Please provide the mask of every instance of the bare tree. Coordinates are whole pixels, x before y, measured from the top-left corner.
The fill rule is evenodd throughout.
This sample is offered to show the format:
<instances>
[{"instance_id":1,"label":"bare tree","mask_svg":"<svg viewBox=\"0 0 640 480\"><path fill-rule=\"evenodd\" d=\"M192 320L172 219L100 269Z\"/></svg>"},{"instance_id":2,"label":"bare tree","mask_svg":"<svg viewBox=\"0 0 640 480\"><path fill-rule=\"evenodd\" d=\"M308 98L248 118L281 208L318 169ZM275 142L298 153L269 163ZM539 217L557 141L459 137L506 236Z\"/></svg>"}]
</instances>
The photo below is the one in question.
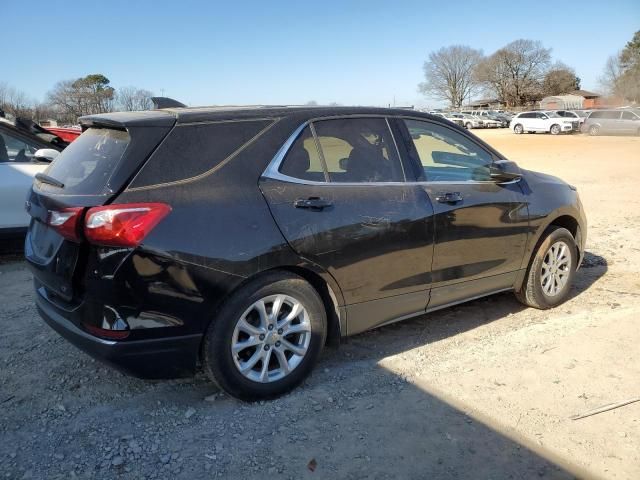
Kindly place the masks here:
<instances>
[{"instance_id":1,"label":"bare tree","mask_svg":"<svg viewBox=\"0 0 640 480\"><path fill-rule=\"evenodd\" d=\"M618 82L622 73L622 67L620 63L620 51L617 54L609 56L604 68L603 75L599 78L599 82L602 88L609 94L615 94Z\"/></svg>"},{"instance_id":2,"label":"bare tree","mask_svg":"<svg viewBox=\"0 0 640 480\"><path fill-rule=\"evenodd\" d=\"M17 117L31 117L32 113L32 102L25 93L10 86L3 81L0 85L0 108L5 112L13 115Z\"/></svg>"},{"instance_id":3,"label":"bare tree","mask_svg":"<svg viewBox=\"0 0 640 480\"><path fill-rule=\"evenodd\" d=\"M423 94L447 101L453 107L459 107L472 96L477 86L474 71L483 57L482 51L474 49L468 46L454 45L455 46L444 47L437 51L430 53L429 58L423 65L425 81L419 85L419 89Z\"/></svg>"},{"instance_id":4,"label":"bare tree","mask_svg":"<svg viewBox=\"0 0 640 480\"><path fill-rule=\"evenodd\" d=\"M48 100L60 113L61 117L70 122L75 122L79 116L100 113L105 113L113 110L115 91L109 84L109 79L100 74L93 74L85 77L73 80L59 81L48 94Z\"/></svg>"},{"instance_id":5,"label":"bare tree","mask_svg":"<svg viewBox=\"0 0 640 480\"><path fill-rule=\"evenodd\" d=\"M119 110L126 111L138 111L149 110L153 108L153 103L150 97L153 97L153 93L147 90L131 86L123 87L117 90L116 95L116 105Z\"/></svg>"},{"instance_id":6,"label":"bare tree","mask_svg":"<svg viewBox=\"0 0 640 480\"><path fill-rule=\"evenodd\" d=\"M545 49L539 41L521 39L510 43L483 61L477 69L477 79L509 106L523 105L540 98L542 94L542 82L551 62L550 49Z\"/></svg>"}]
</instances>

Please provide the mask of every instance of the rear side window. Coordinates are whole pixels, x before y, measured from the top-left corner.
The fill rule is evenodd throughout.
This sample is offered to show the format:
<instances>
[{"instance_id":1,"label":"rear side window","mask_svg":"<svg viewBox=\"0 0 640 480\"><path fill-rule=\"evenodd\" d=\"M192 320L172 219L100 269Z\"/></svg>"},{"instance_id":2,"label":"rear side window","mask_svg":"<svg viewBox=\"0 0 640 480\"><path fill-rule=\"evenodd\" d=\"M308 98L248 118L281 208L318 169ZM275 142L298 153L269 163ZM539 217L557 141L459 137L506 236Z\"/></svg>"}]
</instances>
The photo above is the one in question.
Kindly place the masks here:
<instances>
[{"instance_id":1,"label":"rear side window","mask_svg":"<svg viewBox=\"0 0 640 480\"><path fill-rule=\"evenodd\" d=\"M396 150L392 135L384 118L355 118L318 121L313 124L326 165L329 177L331 182L354 182L359 183L404 181L403 171Z\"/></svg>"},{"instance_id":2,"label":"rear side window","mask_svg":"<svg viewBox=\"0 0 640 480\"><path fill-rule=\"evenodd\" d=\"M249 120L247 121L232 121L198 124L182 124L175 127L145 164L131 184L130 188L154 185L178 181L198 176L210 170L235 153L272 123L272 120Z\"/></svg>"},{"instance_id":3,"label":"rear side window","mask_svg":"<svg viewBox=\"0 0 640 480\"><path fill-rule=\"evenodd\" d=\"M64 194L83 195L94 194L102 191L120 162L130 142L129 134L123 130L119 130L100 128L89 128L63 151L50 166L46 173L64 184ZM51 188L40 183L40 188Z\"/></svg>"}]
</instances>

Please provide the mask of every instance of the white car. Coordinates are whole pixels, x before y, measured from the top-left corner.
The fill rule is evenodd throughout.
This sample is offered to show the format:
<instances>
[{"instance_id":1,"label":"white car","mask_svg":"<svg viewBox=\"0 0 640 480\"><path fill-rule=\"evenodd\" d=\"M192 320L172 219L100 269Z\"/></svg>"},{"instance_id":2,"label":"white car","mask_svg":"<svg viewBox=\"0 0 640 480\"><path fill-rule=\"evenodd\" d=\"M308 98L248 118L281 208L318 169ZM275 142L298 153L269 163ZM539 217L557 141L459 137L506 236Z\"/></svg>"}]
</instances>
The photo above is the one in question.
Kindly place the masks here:
<instances>
[{"instance_id":1,"label":"white car","mask_svg":"<svg viewBox=\"0 0 640 480\"><path fill-rule=\"evenodd\" d=\"M441 117L446 119L460 126L464 127L464 121L462 118L456 117L450 114L446 113L438 112L434 112L433 115Z\"/></svg>"},{"instance_id":2,"label":"white car","mask_svg":"<svg viewBox=\"0 0 640 480\"><path fill-rule=\"evenodd\" d=\"M570 132L574 129L573 122L569 119L562 117L555 113L551 112L546 113L538 111L532 111L530 112L522 112L516 115L510 122L510 128L515 134L542 132L546 132L555 135L565 132Z\"/></svg>"},{"instance_id":3,"label":"white car","mask_svg":"<svg viewBox=\"0 0 640 480\"><path fill-rule=\"evenodd\" d=\"M28 226L30 217L25 210L25 201L35 175L44 171L62 148L46 141L26 130L16 127L14 123L1 118L0 123L0 238L8 238L23 234Z\"/></svg>"},{"instance_id":4,"label":"white car","mask_svg":"<svg viewBox=\"0 0 640 480\"><path fill-rule=\"evenodd\" d=\"M479 117L467 114L461 113L455 113L451 116L462 119L464 123L464 125L467 129L478 128L484 128L484 121L479 118Z\"/></svg>"}]
</instances>

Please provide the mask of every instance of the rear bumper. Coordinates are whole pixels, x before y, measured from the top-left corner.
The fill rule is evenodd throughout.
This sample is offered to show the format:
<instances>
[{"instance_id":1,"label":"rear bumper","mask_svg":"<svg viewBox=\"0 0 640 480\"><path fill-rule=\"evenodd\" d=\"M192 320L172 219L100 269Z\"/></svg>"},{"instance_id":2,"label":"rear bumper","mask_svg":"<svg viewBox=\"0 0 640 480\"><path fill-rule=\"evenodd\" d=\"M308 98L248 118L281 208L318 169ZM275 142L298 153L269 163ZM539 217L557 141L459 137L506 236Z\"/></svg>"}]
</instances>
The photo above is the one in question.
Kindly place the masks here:
<instances>
[{"instance_id":1,"label":"rear bumper","mask_svg":"<svg viewBox=\"0 0 640 480\"><path fill-rule=\"evenodd\" d=\"M64 312L53 305L36 289L36 305L39 313L46 323L63 337L80 349L97 359L125 373L141 378L172 378L192 375L195 370L202 334L193 334L175 337L154 338L139 340L129 340L115 341L98 338L84 331L64 316Z\"/></svg>"}]
</instances>

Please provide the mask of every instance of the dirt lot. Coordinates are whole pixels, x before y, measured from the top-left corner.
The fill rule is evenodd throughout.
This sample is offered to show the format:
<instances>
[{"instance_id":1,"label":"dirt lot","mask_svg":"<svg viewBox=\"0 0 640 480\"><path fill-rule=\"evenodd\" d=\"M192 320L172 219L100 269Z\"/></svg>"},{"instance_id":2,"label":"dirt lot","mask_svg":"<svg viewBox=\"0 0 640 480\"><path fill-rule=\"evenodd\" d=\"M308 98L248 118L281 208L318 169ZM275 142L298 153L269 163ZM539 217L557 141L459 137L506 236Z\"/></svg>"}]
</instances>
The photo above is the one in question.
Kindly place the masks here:
<instances>
[{"instance_id":1,"label":"dirt lot","mask_svg":"<svg viewBox=\"0 0 640 480\"><path fill-rule=\"evenodd\" d=\"M494 296L354 337L346 345L327 351L315 373L303 387L278 401L249 405L217 393L202 375L187 380L150 382L129 378L98 364L60 338L41 322L34 308L29 274L22 263L8 258L0 266L0 473L3 478L173 478L405 478L564 478L569 477L640 478L640 402L577 421L569 417L603 405L640 396L640 194L640 138L531 135L516 136L503 129L477 133L522 166L559 175L577 186L589 217L588 253L570 302L550 312L524 308L509 294Z\"/></svg>"}]
</instances>

